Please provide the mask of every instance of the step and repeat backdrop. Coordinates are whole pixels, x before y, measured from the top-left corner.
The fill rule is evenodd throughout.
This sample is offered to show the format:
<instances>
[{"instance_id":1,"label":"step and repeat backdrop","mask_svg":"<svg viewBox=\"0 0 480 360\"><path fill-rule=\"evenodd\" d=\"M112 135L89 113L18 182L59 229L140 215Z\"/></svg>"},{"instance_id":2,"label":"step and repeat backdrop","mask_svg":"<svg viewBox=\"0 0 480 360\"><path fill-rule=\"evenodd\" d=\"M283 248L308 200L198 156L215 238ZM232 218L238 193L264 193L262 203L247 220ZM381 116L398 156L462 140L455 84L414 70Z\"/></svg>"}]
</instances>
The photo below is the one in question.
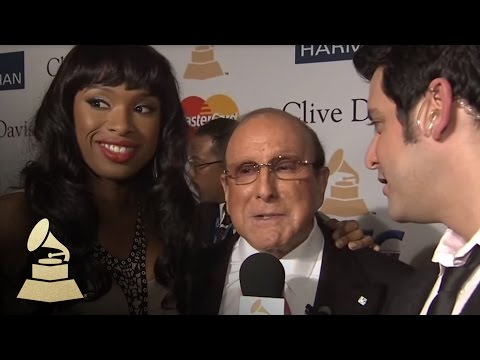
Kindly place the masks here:
<instances>
[{"instance_id":1,"label":"step and repeat backdrop","mask_svg":"<svg viewBox=\"0 0 480 360\"><path fill-rule=\"evenodd\" d=\"M382 192L383 185L377 181L377 172L366 169L363 159L374 129L367 126L369 121L367 111L368 84L361 80L355 72L351 59L358 45L177 45L153 45L171 61L179 82L183 106L191 131L214 118L220 116L236 118L242 114L260 107L276 107L287 111L303 120L316 131L324 146L331 174L322 211L329 216L339 219L356 219L382 246L382 250L414 265L425 258L445 230L442 225L399 224L388 218L387 201ZM47 88L72 45L0 46L0 194L10 191L10 187L18 185L18 173L31 156L29 123Z\"/></svg>"}]
</instances>

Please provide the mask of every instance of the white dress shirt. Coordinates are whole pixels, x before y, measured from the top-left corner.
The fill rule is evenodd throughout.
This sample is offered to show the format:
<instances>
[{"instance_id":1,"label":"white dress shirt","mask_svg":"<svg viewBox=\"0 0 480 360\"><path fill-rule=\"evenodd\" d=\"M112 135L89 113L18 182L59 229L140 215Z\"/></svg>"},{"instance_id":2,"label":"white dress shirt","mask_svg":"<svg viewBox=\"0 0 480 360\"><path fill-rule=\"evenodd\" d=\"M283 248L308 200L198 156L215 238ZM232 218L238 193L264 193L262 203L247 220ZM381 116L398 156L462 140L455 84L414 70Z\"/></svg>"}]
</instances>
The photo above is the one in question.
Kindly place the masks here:
<instances>
[{"instance_id":1,"label":"white dress shirt","mask_svg":"<svg viewBox=\"0 0 480 360\"><path fill-rule=\"evenodd\" d=\"M219 223L221 223L222 222L226 212L226 203L224 202L219 204Z\"/></svg>"},{"instance_id":2,"label":"white dress shirt","mask_svg":"<svg viewBox=\"0 0 480 360\"><path fill-rule=\"evenodd\" d=\"M305 306L314 302L321 267L324 244L324 237L316 221L314 219L314 225L312 230L307 239L299 246L286 255L280 260L285 270L285 298L289 305L292 315L305 315ZM238 315L239 311L239 302L242 295L239 278L239 270L242 263L249 256L259 252L254 248L241 236L234 246L227 273L219 314L224 315Z\"/></svg>"},{"instance_id":3,"label":"white dress shirt","mask_svg":"<svg viewBox=\"0 0 480 360\"><path fill-rule=\"evenodd\" d=\"M464 265L468 259L470 252L475 245L480 245L480 230L478 230L472 238L467 242L452 230L447 229L441 239L431 260L439 264L439 274L437 280L432 289L429 296L426 301L420 315L426 315L430 305L438 292L443 275L446 267L456 267ZM460 314L463 308L479 283L480 283L480 267L477 267L472 273L462 287L458 294L456 302L452 311L452 315L456 315Z\"/></svg>"}]
</instances>

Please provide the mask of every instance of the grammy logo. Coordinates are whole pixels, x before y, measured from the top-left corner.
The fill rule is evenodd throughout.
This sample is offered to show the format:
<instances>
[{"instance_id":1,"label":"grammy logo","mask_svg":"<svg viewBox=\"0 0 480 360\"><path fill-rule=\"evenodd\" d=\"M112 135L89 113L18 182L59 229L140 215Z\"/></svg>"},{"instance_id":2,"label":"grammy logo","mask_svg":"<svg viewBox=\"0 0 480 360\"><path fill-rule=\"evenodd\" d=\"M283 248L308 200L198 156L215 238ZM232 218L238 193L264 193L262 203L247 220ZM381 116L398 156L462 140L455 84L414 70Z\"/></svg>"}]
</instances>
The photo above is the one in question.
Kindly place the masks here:
<instances>
[{"instance_id":1,"label":"grammy logo","mask_svg":"<svg viewBox=\"0 0 480 360\"><path fill-rule=\"evenodd\" d=\"M363 199L359 198L358 194L359 174L344 160L343 149L338 149L332 156L327 166L330 170L330 174L339 173L346 174L340 181L336 181L330 188L330 197L325 199L323 206L320 208L323 213L337 216L346 217L368 214L369 211Z\"/></svg>"},{"instance_id":2,"label":"grammy logo","mask_svg":"<svg viewBox=\"0 0 480 360\"><path fill-rule=\"evenodd\" d=\"M196 46L191 54L191 62L189 62L185 71L184 76L185 79L193 79L202 80L224 75L223 71L219 63L214 58L214 53L213 46L209 45L203 45L201 46Z\"/></svg>"},{"instance_id":3,"label":"grammy logo","mask_svg":"<svg viewBox=\"0 0 480 360\"><path fill-rule=\"evenodd\" d=\"M20 291L17 296L17 298L51 303L68 300L84 298L74 279L68 279L68 262L70 258L69 250L53 236L49 230L49 223L48 219L44 218L37 223L30 233L27 244L28 251L33 252L41 247L58 250L60 252L52 252L48 253L48 257L39 259L37 264L32 264L32 279L26 279ZM63 256L63 260L58 258Z\"/></svg>"},{"instance_id":4,"label":"grammy logo","mask_svg":"<svg viewBox=\"0 0 480 360\"><path fill-rule=\"evenodd\" d=\"M270 315L270 313L263 307L261 303L261 299L257 299L252 305L250 311L251 314L260 313L267 315Z\"/></svg>"}]
</instances>

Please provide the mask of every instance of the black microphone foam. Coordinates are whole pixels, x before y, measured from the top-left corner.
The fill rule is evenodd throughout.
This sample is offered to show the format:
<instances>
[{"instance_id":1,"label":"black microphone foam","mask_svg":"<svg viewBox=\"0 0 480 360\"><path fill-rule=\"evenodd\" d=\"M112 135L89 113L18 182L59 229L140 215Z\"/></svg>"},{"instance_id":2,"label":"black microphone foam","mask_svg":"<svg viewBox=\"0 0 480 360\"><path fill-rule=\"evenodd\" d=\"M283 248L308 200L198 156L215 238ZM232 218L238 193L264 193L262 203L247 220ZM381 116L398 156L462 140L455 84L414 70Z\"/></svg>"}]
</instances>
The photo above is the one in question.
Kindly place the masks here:
<instances>
[{"instance_id":1,"label":"black microphone foam","mask_svg":"<svg viewBox=\"0 0 480 360\"><path fill-rule=\"evenodd\" d=\"M267 253L256 253L245 259L240 268L239 275L240 283L243 296L267 297L274 298L282 298L283 294L285 278L285 271L280 261L275 257Z\"/></svg>"}]
</instances>

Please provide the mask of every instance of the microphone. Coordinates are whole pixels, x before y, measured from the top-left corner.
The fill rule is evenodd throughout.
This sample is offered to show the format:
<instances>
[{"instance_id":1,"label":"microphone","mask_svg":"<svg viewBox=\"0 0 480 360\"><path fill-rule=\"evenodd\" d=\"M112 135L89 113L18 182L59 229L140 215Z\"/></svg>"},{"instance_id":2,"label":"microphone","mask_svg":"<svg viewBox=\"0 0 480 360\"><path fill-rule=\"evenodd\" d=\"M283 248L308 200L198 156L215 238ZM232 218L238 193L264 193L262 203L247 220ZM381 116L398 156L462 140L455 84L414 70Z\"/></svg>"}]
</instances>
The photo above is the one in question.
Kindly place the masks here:
<instances>
[{"instance_id":1,"label":"microphone","mask_svg":"<svg viewBox=\"0 0 480 360\"><path fill-rule=\"evenodd\" d=\"M305 310L305 314L308 315L332 315L332 310L330 307L326 306L321 306L317 309L315 309L312 305L308 304L307 303Z\"/></svg>"},{"instance_id":2,"label":"microphone","mask_svg":"<svg viewBox=\"0 0 480 360\"><path fill-rule=\"evenodd\" d=\"M285 302L283 295L285 280L285 271L280 261L275 257L267 253L256 253L245 259L240 268L239 275L241 290L243 295L240 299L239 315L285 315Z\"/></svg>"}]
</instances>

